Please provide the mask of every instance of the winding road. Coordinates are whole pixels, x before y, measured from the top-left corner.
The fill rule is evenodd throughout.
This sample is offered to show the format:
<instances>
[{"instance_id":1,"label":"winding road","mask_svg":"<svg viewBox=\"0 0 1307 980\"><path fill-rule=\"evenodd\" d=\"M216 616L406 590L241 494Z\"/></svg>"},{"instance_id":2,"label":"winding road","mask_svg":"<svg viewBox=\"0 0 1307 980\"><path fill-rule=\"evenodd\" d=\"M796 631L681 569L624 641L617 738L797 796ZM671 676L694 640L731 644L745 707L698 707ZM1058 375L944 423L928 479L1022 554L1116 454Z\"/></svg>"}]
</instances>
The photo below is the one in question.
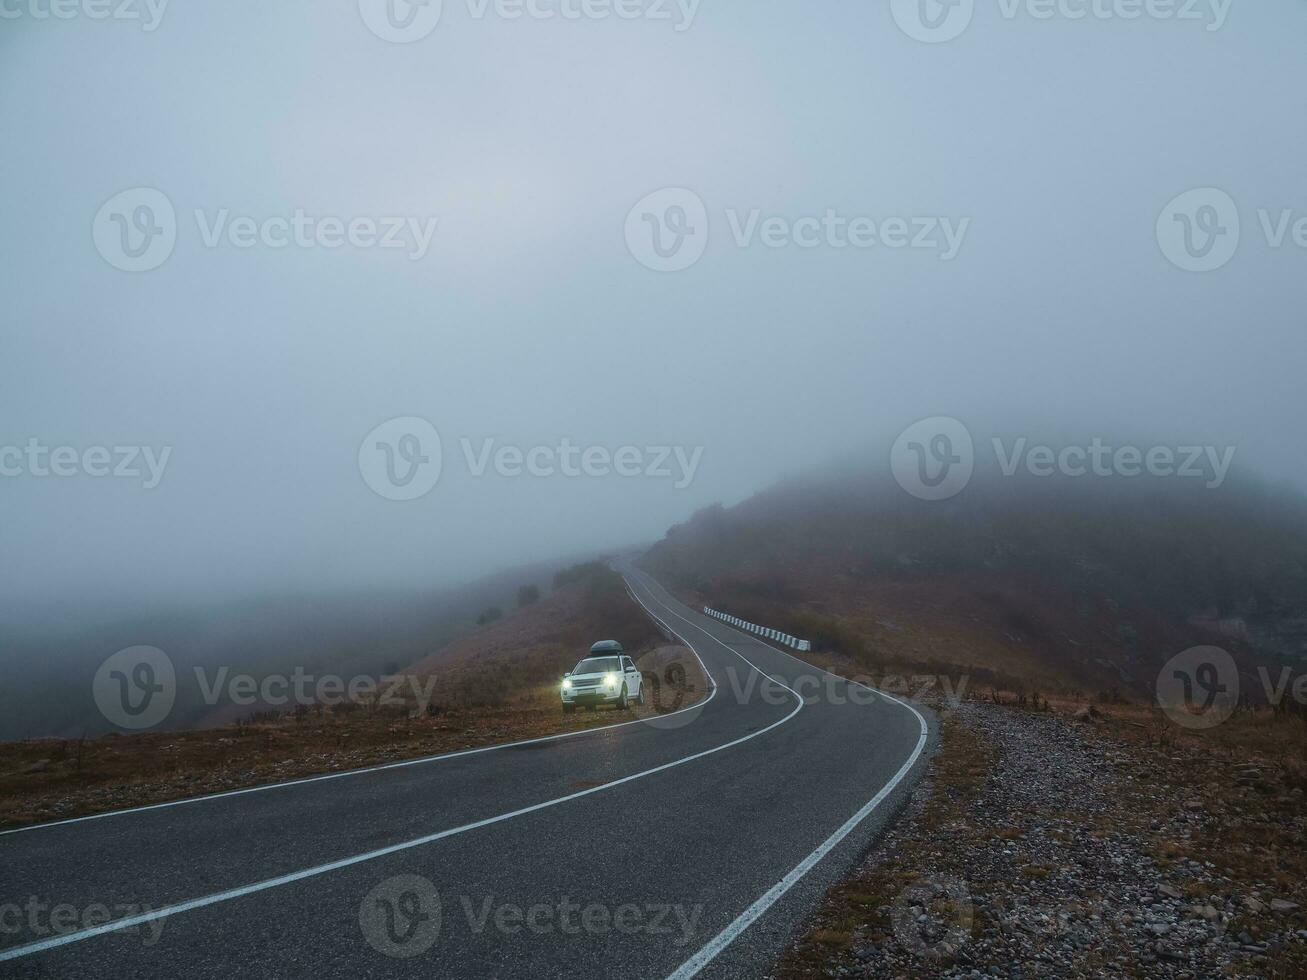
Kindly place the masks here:
<instances>
[{"instance_id":1,"label":"winding road","mask_svg":"<svg viewBox=\"0 0 1307 980\"><path fill-rule=\"evenodd\" d=\"M682 604L644 572L622 564L632 594L663 627L695 652L715 685L707 699L679 712L584 732L0 833L0 976L79 978L496 977L752 977L763 973L826 888L858 859L919 773L932 732L925 709L834 677Z\"/></svg>"}]
</instances>

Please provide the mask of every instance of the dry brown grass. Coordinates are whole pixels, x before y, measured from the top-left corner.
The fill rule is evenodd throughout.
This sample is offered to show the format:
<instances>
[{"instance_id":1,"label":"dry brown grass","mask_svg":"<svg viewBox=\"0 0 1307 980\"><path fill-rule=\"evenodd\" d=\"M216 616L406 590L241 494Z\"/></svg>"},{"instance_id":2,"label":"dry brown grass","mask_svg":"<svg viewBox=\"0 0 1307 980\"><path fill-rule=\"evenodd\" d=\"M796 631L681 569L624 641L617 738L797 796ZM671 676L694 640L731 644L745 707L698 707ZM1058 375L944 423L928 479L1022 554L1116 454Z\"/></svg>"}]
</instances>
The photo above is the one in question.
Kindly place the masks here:
<instances>
[{"instance_id":1,"label":"dry brown grass","mask_svg":"<svg viewBox=\"0 0 1307 980\"><path fill-rule=\"evenodd\" d=\"M417 703L411 689L401 684L406 699L399 704L349 703L249 715L250 708L215 710L210 728L198 731L140 733L79 740L35 740L0 744L0 826L23 825L273 783L302 777L585 729L689 706L705 696L708 685L695 657L686 649L662 646L655 626L626 592L622 578L598 562L568 570L562 589L463 639L402 673L432 680L430 708ZM597 638L618 638L644 671L659 673L665 695L658 706L633 707L617 717L611 708L563 715L557 688L559 679ZM667 666L679 664L668 685Z\"/></svg>"},{"instance_id":2,"label":"dry brown grass","mask_svg":"<svg viewBox=\"0 0 1307 980\"><path fill-rule=\"evenodd\" d=\"M872 942L885 942L893 929L887 911L898 895L917 880L919 864L907 853L899 853L875 867L860 869L829 890L815 917L812 930L782 956L776 976L783 978L825 976L832 951L846 949L857 936ZM941 748L929 767L930 794L920 810L912 815L914 826L922 828L921 840L929 846L934 834L948 834L953 841L965 834L961 819L969 803L976 798L997 755L995 748L948 715L941 725Z\"/></svg>"},{"instance_id":3,"label":"dry brown grass","mask_svg":"<svg viewBox=\"0 0 1307 980\"><path fill-rule=\"evenodd\" d=\"M201 731L112 735L88 740L37 740L0 744L0 827L24 825L283 781L290 779L591 728L660 713L654 705L619 712L608 708L563 715L555 683L546 683L519 690L499 705L441 709L438 714L416 713L411 705L397 709L376 706L324 708L272 716L251 724ZM663 711L690 705L705 696L707 685L690 652L672 648L650 652L653 665L674 661L687 666L684 689L664 698Z\"/></svg>"},{"instance_id":4,"label":"dry brown grass","mask_svg":"<svg viewBox=\"0 0 1307 980\"><path fill-rule=\"evenodd\" d=\"M1228 927L1234 936L1246 929L1256 942L1286 930L1307 929L1307 842L1304 838L1304 747L1307 743L1307 727L1299 716L1265 710L1240 712L1219 727L1198 732L1178 727L1154 707L1124 704L1095 704L1093 719L1082 723L1087 734L1102 739L1118 766L1109 790L1119 796L1121 805L1101 814L1091 836L1101 839L1123 832L1145 840L1160 868L1167 869L1186 859L1209 863L1234 884L1219 887L1186 882L1183 894L1197 906L1216 893L1247 895L1258 888L1264 901L1277 897L1297 902L1303 907L1290 914L1238 916ZM946 714L939 753L932 764L930 796L921 809L910 816L914 830L902 849L874 868L861 869L831 889L814 920L813 931L783 956L779 976L787 978L825 975L855 940L878 944L890 941L891 929L886 909L915 878L911 840L930 846L942 837L965 843L968 829L961 812L981 789L995 750ZM1259 960L1245 959L1240 970L1270 977L1307 977L1307 948L1292 943ZM1057 696L1026 698L1023 709L1065 715L1068 723L1085 702ZM1177 806L1191 814L1185 837L1174 832ZM1038 880L1051 873L1047 865L1033 864L1022 868L1021 875ZM1022 833L1015 825L989 835L1015 841ZM1256 768L1257 778L1234 778ZM831 937L847 935L848 943L833 943ZM1002 699L1009 707L1018 708L1015 697Z\"/></svg>"}]
</instances>

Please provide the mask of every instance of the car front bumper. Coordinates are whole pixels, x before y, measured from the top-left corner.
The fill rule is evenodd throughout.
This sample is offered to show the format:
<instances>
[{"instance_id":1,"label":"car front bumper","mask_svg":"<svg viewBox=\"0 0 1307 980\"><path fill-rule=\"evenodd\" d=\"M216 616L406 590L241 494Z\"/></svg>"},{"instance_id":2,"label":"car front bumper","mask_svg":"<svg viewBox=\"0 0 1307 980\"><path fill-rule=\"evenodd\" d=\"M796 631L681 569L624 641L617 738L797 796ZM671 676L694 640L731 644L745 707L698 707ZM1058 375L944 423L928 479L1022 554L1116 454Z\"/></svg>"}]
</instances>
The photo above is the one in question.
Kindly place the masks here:
<instances>
[{"instance_id":1,"label":"car front bumper","mask_svg":"<svg viewBox=\"0 0 1307 980\"><path fill-rule=\"evenodd\" d=\"M561 701L563 705L579 705L616 703L620 698L620 690L599 688L591 689L569 690L561 692Z\"/></svg>"}]
</instances>

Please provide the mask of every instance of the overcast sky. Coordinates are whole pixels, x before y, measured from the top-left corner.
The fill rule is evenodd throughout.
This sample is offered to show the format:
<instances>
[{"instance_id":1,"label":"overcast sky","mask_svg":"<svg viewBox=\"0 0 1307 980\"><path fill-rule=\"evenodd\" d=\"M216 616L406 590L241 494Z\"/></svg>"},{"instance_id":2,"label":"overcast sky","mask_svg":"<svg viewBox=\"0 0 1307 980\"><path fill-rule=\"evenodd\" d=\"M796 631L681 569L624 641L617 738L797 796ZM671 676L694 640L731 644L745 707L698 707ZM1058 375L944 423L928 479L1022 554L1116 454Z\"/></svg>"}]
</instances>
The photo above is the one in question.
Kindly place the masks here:
<instances>
[{"instance_id":1,"label":"overcast sky","mask_svg":"<svg viewBox=\"0 0 1307 980\"><path fill-rule=\"evenodd\" d=\"M422 38L393 44L372 0L177 0L139 20L42 17L49 0L0 0L0 590L12 600L245 595L263 589L414 585L465 579L508 564L660 537L669 524L922 419L945 414L1014 437L1059 428L1119 440L1237 445L1240 465L1307 484L1307 5L1300 0L1199 0L1194 19L1114 16L1135 8L1098 0L1100 16L1038 18L1014 0L928 11L956 38L911 37L913 4L706 0L689 16L509 18L454 0ZM475 474L476 456L503 447L631 447L622 465L640 476ZM1158 218L1179 235L1171 200L1195 188L1219 188L1236 207L1238 250L1222 198L1201 198L1193 209L1193 262L1220 267L1187 272L1158 244ZM353 242L298 244L291 219L398 219L400 248L382 248L356 222ZM431 456L426 430L370 432L393 418L425 418L440 434L440 479L418 498L408 468ZM691 211L680 271L656 271L649 214L666 250L684 226L673 205L699 199L708 224ZM139 476L91 477L106 464L87 448L140 447ZM41 476L27 446L75 448L74 476ZM395 23L427 28L431 10L398 2ZM175 244L162 213L139 210L155 190L175 212ZM147 271L123 271L148 231ZM901 217L923 247L893 247ZM808 248L765 219L808 220L793 229Z\"/></svg>"}]
</instances>

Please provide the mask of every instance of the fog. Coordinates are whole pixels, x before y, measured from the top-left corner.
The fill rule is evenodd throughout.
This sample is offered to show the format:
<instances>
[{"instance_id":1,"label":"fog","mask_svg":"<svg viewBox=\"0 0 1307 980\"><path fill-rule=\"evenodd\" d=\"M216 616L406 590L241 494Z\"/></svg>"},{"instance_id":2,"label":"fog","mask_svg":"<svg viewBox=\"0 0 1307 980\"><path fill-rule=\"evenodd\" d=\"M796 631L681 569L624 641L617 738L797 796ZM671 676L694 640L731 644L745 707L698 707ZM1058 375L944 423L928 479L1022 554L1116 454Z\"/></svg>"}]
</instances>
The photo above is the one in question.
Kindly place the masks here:
<instances>
[{"instance_id":1,"label":"fog","mask_svg":"<svg viewBox=\"0 0 1307 980\"><path fill-rule=\"evenodd\" d=\"M1303 42L1307 4L1278 0L1195 6L1208 19L1041 18L1009 0L977 0L973 21L956 40L922 43L897 26L889 4L707 1L665 7L670 19L481 17L464 0L446 0L439 25L412 43L388 43L369 29L355 0L167 4L153 30L139 20L41 17L46 0L5 0L0 21L0 591L11 609L216 599L283 591L375 590L464 582L500 567L655 541L668 526L715 501L733 503L785 476L885 441L919 418L944 415L1007 438L1074 432L1076 438L1238 447L1234 468L1303 486L1304 245L1293 222L1306 215ZM1221 268L1193 273L1169 261L1155 231L1168 202L1194 187L1225 190L1239 207L1238 252ZM700 259L679 272L650 269L627 245L628 214L642 197L684 187L705 202L708 246ZM124 191L161 191L177 213L175 248L156 269L125 272L106 256L115 226L100 213ZM380 471L377 442L398 447L398 466L430 452L404 429L368 435L392 418L424 418L440 433L442 467L430 492L406 501L370 486ZM397 248L295 244L294 219L400 219ZM88 476L87 447L140 447L139 476ZM886 218L931 224L940 247L894 247ZM73 447L72 476L40 475L25 447ZM801 243L779 244L768 217L835 219L792 226ZM847 222L870 217L885 238L851 246ZM518 472L505 445L527 456L537 446L535 472ZM117 213L123 235L138 233L135 203Z\"/></svg>"}]
</instances>

